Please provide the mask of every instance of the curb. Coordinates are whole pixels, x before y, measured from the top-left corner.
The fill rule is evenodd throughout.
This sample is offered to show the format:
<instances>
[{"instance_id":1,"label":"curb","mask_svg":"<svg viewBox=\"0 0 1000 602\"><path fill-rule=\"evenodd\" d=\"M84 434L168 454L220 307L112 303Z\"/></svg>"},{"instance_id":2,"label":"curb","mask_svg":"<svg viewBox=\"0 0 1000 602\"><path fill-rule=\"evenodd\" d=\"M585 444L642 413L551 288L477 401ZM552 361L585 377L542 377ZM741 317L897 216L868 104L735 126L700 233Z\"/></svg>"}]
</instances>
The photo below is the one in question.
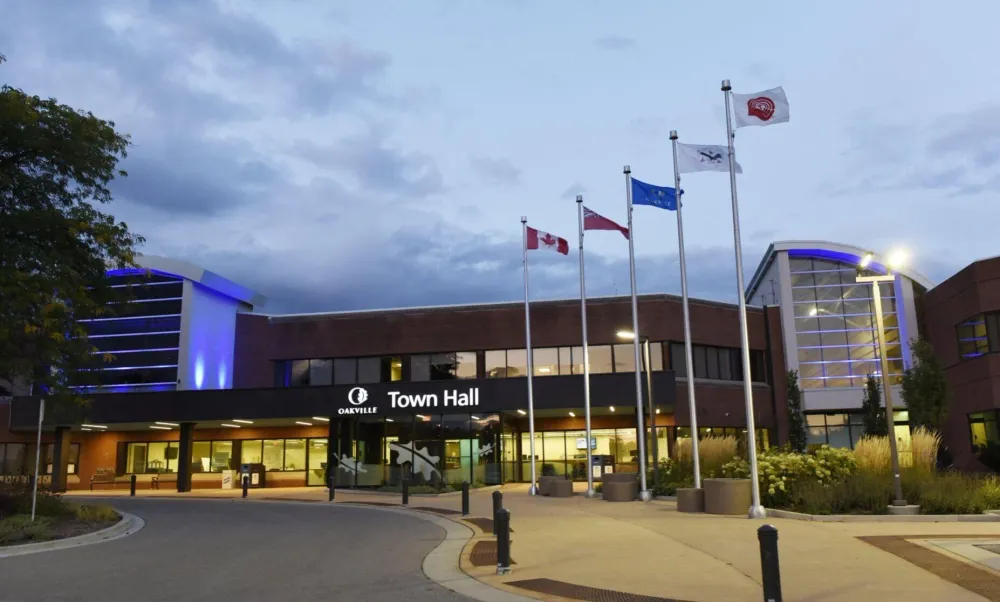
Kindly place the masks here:
<instances>
[{"instance_id":1,"label":"curb","mask_svg":"<svg viewBox=\"0 0 1000 602\"><path fill-rule=\"evenodd\" d=\"M369 495L392 497L400 498L401 492L371 491L355 489L344 489L338 488L338 491L348 494ZM462 491L460 490L443 493L409 493L409 497L414 498L444 498L460 496ZM501 490L501 485L490 486L477 488L470 488L470 495L481 492Z\"/></svg>"},{"instance_id":2,"label":"curb","mask_svg":"<svg viewBox=\"0 0 1000 602\"><path fill-rule=\"evenodd\" d=\"M122 517L116 524L98 531L73 537L43 542L23 544L12 546L0 547L0 558L4 558L42 552L66 549L106 542L135 533L142 529L145 524L144 520L137 516L119 511Z\"/></svg>"},{"instance_id":3,"label":"curb","mask_svg":"<svg viewBox=\"0 0 1000 602\"><path fill-rule=\"evenodd\" d=\"M766 509L768 518L781 518L795 520L818 522L877 522L884 523L911 522L921 523L928 522L1000 522L1000 515L988 514L962 514L940 515L813 515L784 510Z\"/></svg>"}]
</instances>

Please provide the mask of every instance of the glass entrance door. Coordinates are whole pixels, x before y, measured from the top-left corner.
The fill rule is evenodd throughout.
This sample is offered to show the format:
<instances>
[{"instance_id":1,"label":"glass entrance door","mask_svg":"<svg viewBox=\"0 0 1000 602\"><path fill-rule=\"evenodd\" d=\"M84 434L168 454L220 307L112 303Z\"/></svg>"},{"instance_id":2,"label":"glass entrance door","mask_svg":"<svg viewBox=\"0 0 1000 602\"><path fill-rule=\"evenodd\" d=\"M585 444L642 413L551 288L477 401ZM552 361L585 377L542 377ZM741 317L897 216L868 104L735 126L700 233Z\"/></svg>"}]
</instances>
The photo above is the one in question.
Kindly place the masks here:
<instances>
[{"instance_id":1,"label":"glass entrance door","mask_svg":"<svg viewBox=\"0 0 1000 602\"><path fill-rule=\"evenodd\" d=\"M328 441L326 438L308 439L307 446L308 461L307 480L307 486L321 486L326 484L326 474L328 447Z\"/></svg>"}]
</instances>

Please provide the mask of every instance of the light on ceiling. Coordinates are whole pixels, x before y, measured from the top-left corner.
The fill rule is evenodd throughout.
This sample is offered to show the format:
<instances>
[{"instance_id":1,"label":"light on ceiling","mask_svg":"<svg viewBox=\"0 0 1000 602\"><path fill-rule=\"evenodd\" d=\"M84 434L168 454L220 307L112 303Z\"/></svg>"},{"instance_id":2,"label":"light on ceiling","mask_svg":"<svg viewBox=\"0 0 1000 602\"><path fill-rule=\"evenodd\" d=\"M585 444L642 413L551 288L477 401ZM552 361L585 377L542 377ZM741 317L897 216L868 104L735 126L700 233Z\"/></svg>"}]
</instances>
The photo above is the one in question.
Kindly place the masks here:
<instances>
[{"instance_id":1,"label":"light on ceiling","mask_svg":"<svg viewBox=\"0 0 1000 602\"><path fill-rule=\"evenodd\" d=\"M241 428L239 424L222 423L221 425L222 427L233 428Z\"/></svg>"},{"instance_id":2,"label":"light on ceiling","mask_svg":"<svg viewBox=\"0 0 1000 602\"><path fill-rule=\"evenodd\" d=\"M615 412L615 407L613 406L609 406L609 408L611 412Z\"/></svg>"},{"instance_id":3,"label":"light on ceiling","mask_svg":"<svg viewBox=\"0 0 1000 602\"><path fill-rule=\"evenodd\" d=\"M295 424L305 426L313 426L313 424L309 422L303 421L295 421Z\"/></svg>"},{"instance_id":4,"label":"light on ceiling","mask_svg":"<svg viewBox=\"0 0 1000 602\"><path fill-rule=\"evenodd\" d=\"M233 419L232 422L242 424L253 424L253 421L249 420L241 419Z\"/></svg>"},{"instance_id":5,"label":"light on ceiling","mask_svg":"<svg viewBox=\"0 0 1000 602\"><path fill-rule=\"evenodd\" d=\"M167 431L172 430L171 427L156 425L150 425L149 427L150 429L161 430L165 430Z\"/></svg>"},{"instance_id":6,"label":"light on ceiling","mask_svg":"<svg viewBox=\"0 0 1000 602\"><path fill-rule=\"evenodd\" d=\"M568 413L570 417L574 417L576 416L574 412L571 411Z\"/></svg>"},{"instance_id":7,"label":"light on ceiling","mask_svg":"<svg viewBox=\"0 0 1000 602\"><path fill-rule=\"evenodd\" d=\"M329 422L329 418L323 417L315 416L311 418L314 420L324 422Z\"/></svg>"},{"instance_id":8,"label":"light on ceiling","mask_svg":"<svg viewBox=\"0 0 1000 602\"><path fill-rule=\"evenodd\" d=\"M160 421L155 421L155 423L153 424L172 427L178 427L181 426L177 423L168 422Z\"/></svg>"},{"instance_id":9,"label":"light on ceiling","mask_svg":"<svg viewBox=\"0 0 1000 602\"><path fill-rule=\"evenodd\" d=\"M81 427L92 429L99 429L103 430L109 428L105 425L89 424L84 423L86 424L81 424Z\"/></svg>"},{"instance_id":10,"label":"light on ceiling","mask_svg":"<svg viewBox=\"0 0 1000 602\"><path fill-rule=\"evenodd\" d=\"M527 414L524 410L520 409L518 409L517 412L521 415L525 415Z\"/></svg>"},{"instance_id":11,"label":"light on ceiling","mask_svg":"<svg viewBox=\"0 0 1000 602\"><path fill-rule=\"evenodd\" d=\"M624 340L634 340L635 335L632 331L626 330L621 330L616 333L618 338Z\"/></svg>"},{"instance_id":12,"label":"light on ceiling","mask_svg":"<svg viewBox=\"0 0 1000 602\"><path fill-rule=\"evenodd\" d=\"M481 418L477 416L473 415L471 417L472 420L481 420Z\"/></svg>"}]
</instances>

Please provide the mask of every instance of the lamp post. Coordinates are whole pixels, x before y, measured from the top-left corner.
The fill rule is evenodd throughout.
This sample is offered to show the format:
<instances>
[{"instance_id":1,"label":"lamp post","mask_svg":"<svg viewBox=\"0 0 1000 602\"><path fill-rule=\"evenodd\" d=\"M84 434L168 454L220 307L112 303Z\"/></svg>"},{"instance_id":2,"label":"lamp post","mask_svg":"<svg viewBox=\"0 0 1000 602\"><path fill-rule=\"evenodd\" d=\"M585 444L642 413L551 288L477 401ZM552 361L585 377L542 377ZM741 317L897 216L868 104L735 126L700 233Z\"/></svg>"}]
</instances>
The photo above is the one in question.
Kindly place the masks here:
<instances>
[{"instance_id":1,"label":"lamp post","mask_svg":"<svg viewBox=\"0 0 1000 602\"><path fill-rule=\"evenodd\" d=\"M656 435L655 417L652 394L651 380L650 342L648 336L640 335L640 341L643 345L643 360L645 365L647 404L647 412L649 417L650 427L651 451L653 458L653 486L655 491L658 486L658 443ZM632 341L635 337L634 332L623 330L616 333L619 339ZM649 445L646 449L650 449Z\"/></svg>"},{"instance_id":2,"label":"lamp post","mask_svg":"<svg viewBox=\"0 0 1000 602\"><path fill-rule=\"evenodd\" d=\"M873 253L866 253L858 265L856 283L871 283L876 324L876 331L879 353L881 376L886 412L888 442L890 448L891 466L893 474L894 494L893 506L908 506L902 491L898 451L894 426L894 412L892 400L891 387L888 380L889 372L886 350L883 317L880 292L880 283L890 283L896 281L891 272L891 266L902 264L902 257L898 253L894 254L886 268L886 275L862 276L863 270L869 266L873 258Z\"/></svg>"}]
</instances>

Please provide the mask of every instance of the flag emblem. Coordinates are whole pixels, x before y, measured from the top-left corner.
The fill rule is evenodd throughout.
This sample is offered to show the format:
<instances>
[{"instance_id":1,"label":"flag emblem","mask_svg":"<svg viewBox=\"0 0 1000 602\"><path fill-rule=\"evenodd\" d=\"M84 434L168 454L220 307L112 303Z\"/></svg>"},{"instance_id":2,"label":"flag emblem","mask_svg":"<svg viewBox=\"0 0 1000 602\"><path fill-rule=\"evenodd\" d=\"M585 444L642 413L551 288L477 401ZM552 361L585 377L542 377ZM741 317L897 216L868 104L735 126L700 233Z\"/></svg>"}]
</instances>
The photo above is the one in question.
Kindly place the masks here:
<instances>
[{"instance_id":1,"label":"flag emblem","mask_svg":"<svg viewBox=\"0 0 1000 602\"><path fill-rule=\"evenodd\" d=\"M703 163L708 163L716 165L721 165L723 161L723 154L715 149L710 149L706 150L699 150L698 153L701 159L699 160Z\"/></svg>"},{"instance_id":2,"label":"flag emblem","mask_svg":"<svg viewBox=\"0 0 1000 602\"><path fill-rule=\"evenodd\" d=\"M769 98L765 96L761 96L749 100L747 104L748 114L756 117L764 121L770 120L775 111L775 103Z\"/></svg>"}]
</instances>

